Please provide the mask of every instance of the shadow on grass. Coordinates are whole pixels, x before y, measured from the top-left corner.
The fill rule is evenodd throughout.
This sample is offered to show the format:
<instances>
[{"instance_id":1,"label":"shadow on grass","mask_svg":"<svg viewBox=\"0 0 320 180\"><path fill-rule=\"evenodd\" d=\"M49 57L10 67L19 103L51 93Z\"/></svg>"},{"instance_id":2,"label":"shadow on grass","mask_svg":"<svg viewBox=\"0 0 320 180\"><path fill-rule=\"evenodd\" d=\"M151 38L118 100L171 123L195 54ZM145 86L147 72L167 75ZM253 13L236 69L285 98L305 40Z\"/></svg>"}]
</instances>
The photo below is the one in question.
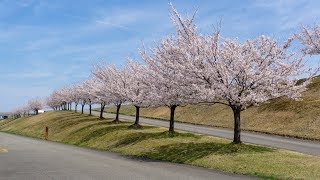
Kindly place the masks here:
<instances>
[{"instance_id":1,"label":"shadow on grass","mask_svg":"<svg viewBox=\"0 0 320 180\"><path fill-rule=\"evenodd\" d=\"M79 124L87 122L91 122L98 121L98 119L96 118L80 117L74 117L70 116L72 117L68 117L62 118L57 120L57 123L61 128L66 127L74 126Z\"/></svg>"},{"instance_id":2,"label":"shadow on grass","mask_svg":"<svg viewBox=\"0 0 320 180\"><path fill-rule=\"evenodd\" d=\"M92 139L100 137L112 132L117 131L123 130L127 129L127 126L125 125L120 125L118 126L109 126L98 129L94 131L93 131L87 135L77 142L76 141L75 145L81 145L86 143Z\"/></svg>"},{"instance_id":3,"label":"shadow on grass","mask_svg":"<svg viewBox=\"0 0 320 180\"><path fill-rule=\"evenodd\" d=\"M80 132L85 131L95 126L111 125L114 124L110 121L99 121L99 122L88 125L76 130L77 131L73 131L72 134L76 134Z\"/></svg>"},{"instance_id":4,"label":"shadow on grass","mask_svg":"<svg viewBox=\"0 0 320 180\"><path fill-rule=\"evenodd\" d=\"M164 161L168 161L178 163L190 163L198 159L200 159L210 155L228 155L247 154L258 153L273 152L275 149L264 147L244 144L222 143L209 142L207 143L194 143L176 143L168 145L162 146L153 150L154 151L146 152L140 156Z\"/></svg>"},{"instance_id":5,"label":"shadow on grass","mask_svg":"<svg viewBox=\"0 0 320 180\"><path fill-rule=\"evenodd\" d=\"M202 136L192 134L190 133L180 133L174 132L176 133L161 132L153 133L135 132L137 133L132 133L127 137L117 142L112 148L117 148L133 144L146 140L151 139L161 139L179 137L186 137L199 138ZM155 128L153 127L145 126L144 129L149 128Z\"/></svg>"},{"instance_id":6,"label":"shadow on grass","mask_svg":"<svg viewBox=\"0 0 320 180\"><path fill-rule=\"evenodd\" d=\"M130 129L142 129L145 127L139 124L132 124L127 128Z\"/></svg>"},{"instance_id":7,"label":"shadow on grass","mask_svg":"<svg viewBox=\"0 0 320 180\"><path fill-rule=\"evenodd\" d=\"M48 126L49 128L54 127L56 128L54 129L59 129L59 131L63 131L63 129L67 129L71 127L71 126L75 126L82 123L93 122L99 122L99 121L96 117L92 117L87 115L77 115L75 112L74 114L70 112L62 112L57 116L53 117L48 121L44 120L39 122L35 125L31 124L25 127L21 128L21 131L24 131L30 129L30 126L34 126L43 127Z\"/></svg>"},{"instance_id":8,"label":"shadow on grass","mask_svg":"<svg viewBox=\"0 0 320 180\"><path fill-rule=\"evenodd\" d=\"M105 135L109 133L111 133L115 131L128 130L128 122L121 122L120 124L114 125L112 121L100 121L102 122L95 123L81 128L71 133L75 135L82 132L90 131L89 129L93 127L95 127L98 129L93 130L88 134L82 138L82 139L75 143L75 145L81 145L86 143L92 139L94 139ZM155 128L157 127L148 126L143 129L148 129ZM110 126L99 128L100 126L104 126L107 125L112 125Z\"/></svg>"},{"instance_id":9,"label":"shadow on grass","mask_svg":"<svg viewBox=\"0 0 320 180\"><path fill-rule=\"evenodd\" d=\"M201 138L201 135L195 135L191 133L177 133L171 134L167 132L150 133L136 132L121 140L111 147L109 149L115 148L119 148L131 145L150 139L156 139L179 138L187 138L185 137L193 138L191 142L185 143L176 142L176 143L161 146L139 155L139 159L144 161L144 158L164 161L168 161L178 163L190 163L198 159L200 159L210 155L224 155L233 156L241 154L249 154L260 153L273 152L274 150L273 148L244 144L239 144L216 142L212 142L196 143L197 139Z\"/></svg>"}]
</instances>

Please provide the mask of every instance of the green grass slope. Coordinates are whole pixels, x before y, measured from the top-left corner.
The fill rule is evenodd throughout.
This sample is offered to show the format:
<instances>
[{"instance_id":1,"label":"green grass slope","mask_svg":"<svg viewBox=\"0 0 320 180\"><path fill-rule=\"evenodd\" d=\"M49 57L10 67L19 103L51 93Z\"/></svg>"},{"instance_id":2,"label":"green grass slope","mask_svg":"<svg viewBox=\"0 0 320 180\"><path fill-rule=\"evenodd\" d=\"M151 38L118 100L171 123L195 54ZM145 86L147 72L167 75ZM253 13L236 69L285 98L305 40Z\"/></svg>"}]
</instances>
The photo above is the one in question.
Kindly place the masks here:
<instances>
[{"instance_id":1,"label":"green grass slope","mask_svg":"<svg viewBox=\"0 0 320 180\"><path fill-rule=\"evenodd\" d=\"M7 132L44 139L45 127L49 126L49 140L80 146L106 150L124 154L179 163L194 165L242 174L252 175L272 179L316 179L320 178L320 157L308 155L280 149L276 149L249 144L243 144L237 145L231 144L229 140L214 137L183 132L179 132L172 135L167 133L166 129L153 126L145 126L141 129L136 129L128 128L133 122L122 122L118 124L113 124L112 119L100 120L93 116L86 115L65 111L56 112L52 111L40 115L12 120L0 126L0 131Z\"/></svg>"},{"instance_id":2,"label":"green grass slope","mask_svg":"<svg viewBox=\"0 0 320 180\"><path fill-rule=\"evenodd\" d=\"M320 112L320 76L313 79L313 83L308 86L308 90L303 93L302 101L296 101L282 98L273 100L268 103L263 104L259 106L251 107L241 113L241 128L245 130L257 131L262 132L311 139L320 139ZM177 121L190 123L229 128L233 128L233 114L231 109L223 105L218 104L214 105L190 105L183 107L177 107L175 117ZM169 120L170 110L166 107L160 107L158 108L141 108L140 112L141 116ZM132 105L121 106L120 114L135 116L135 109ZM106 112L116 113L116 108L112 106L106 108Z\"/></svg>"}]
</instances>

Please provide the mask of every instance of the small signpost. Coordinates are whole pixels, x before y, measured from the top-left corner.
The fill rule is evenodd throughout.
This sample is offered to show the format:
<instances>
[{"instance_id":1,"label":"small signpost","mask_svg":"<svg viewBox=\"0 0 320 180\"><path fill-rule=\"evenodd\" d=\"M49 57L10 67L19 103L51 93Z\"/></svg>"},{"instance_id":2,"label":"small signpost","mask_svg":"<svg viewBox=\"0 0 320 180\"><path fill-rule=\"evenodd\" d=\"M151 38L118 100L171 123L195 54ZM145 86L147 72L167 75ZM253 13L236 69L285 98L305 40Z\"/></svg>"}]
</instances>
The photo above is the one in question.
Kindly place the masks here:
<instances>
[{"instance_id":1,"label":"small signpost","mask_svg":"<svg viewBox=\"0 0 320 180\"><path fill-rule=\"evenodd\" d=\"M47 126L45 130L46 131L45 138L47 141L48 139L48 134L49 128Z\"/></svg>"}]
</instances>

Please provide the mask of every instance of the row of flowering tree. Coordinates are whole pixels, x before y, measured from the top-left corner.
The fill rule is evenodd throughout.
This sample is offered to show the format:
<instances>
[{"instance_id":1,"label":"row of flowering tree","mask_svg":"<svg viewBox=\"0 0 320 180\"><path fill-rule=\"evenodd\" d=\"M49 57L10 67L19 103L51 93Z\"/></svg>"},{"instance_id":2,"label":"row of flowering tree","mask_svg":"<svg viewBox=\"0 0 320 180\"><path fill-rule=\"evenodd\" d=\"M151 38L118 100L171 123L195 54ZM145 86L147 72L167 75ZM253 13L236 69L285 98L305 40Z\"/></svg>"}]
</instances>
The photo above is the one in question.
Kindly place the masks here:
<instances>
[{"instance_id":1,"label":"row of flowering tree","mask_svg":"<svg viewBox=\"0 0 320 180\"><path fill-rule=\"evenodd\" d=\"M45 105L45 103L42 99L38 98L32 98L34 99L30 99L25 105L18 107L13 110L11 114L13 118L19 118L24 116L28 116L32 114L33 114L37 115L39 111L43 109Z\"/></svg>"},{"instance_id":2,"label":"row of flowering tree","mask_svg":"<svg viewBox=\"0 0 320 180\"><path fill-rule=\"evenodd\" d=\"M136 107L136 119L134 125L139 127L139 108L150 107L167 106L170 110L169 132L174 132L174 115L177 107L192 104L222 104L231 108L234 116L234 134L233 143L241 143L240 133L241 112L247 108L280 97L287 97L293 99L299 99L314 75L318 70L318 68L311 69L305 66L305 56L320 53L320 28L303 28L301 33L290 36L286 42L280 43L275 39L263 35L253 39L248 39L241 42L237 39L232 39L222 36L219 28L212 34L200 34L196 27L194 16L188 17L182 17L170 3L171 11L170 17L177 32L164 38L150 48L143 47L139 52L142 62L128 60L127 64L120 68L110 64L102 63L95 65L92 70L91 78L80 83L53 92L47 100L47 105L56 110L71 110L73 104L76 112L79 104L84 114L84 105L89 105L89 113L91 113L91 104L100 104L100 118L102 119L105 106L113 103L117 108L115 123L119 122L119 111L123 103L130 103ZM290 47L292 42L297 39L303 46L300 51ZM302 77L306 77L304 82L297 82Z\"/></svg>"}]
</instances>

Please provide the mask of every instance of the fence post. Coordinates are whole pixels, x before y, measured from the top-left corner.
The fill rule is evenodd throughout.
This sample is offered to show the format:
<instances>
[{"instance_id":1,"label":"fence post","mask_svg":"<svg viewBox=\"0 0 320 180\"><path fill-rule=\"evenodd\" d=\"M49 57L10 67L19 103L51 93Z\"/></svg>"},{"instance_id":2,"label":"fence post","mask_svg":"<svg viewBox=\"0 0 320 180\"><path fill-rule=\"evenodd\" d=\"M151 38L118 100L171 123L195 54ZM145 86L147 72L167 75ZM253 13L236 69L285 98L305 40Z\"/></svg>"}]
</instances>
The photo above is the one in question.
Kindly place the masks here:
<instances>
[{"instance_id":1,"label":"fence post","mask_svg":"<svg viewBox=\"0 0 320 180\"><path fill-rule=\"evenodd\" d=\"M48 134L49 128L47 126L46 129L45 139L48 140Z\"/></svg>"}]
</instances>

